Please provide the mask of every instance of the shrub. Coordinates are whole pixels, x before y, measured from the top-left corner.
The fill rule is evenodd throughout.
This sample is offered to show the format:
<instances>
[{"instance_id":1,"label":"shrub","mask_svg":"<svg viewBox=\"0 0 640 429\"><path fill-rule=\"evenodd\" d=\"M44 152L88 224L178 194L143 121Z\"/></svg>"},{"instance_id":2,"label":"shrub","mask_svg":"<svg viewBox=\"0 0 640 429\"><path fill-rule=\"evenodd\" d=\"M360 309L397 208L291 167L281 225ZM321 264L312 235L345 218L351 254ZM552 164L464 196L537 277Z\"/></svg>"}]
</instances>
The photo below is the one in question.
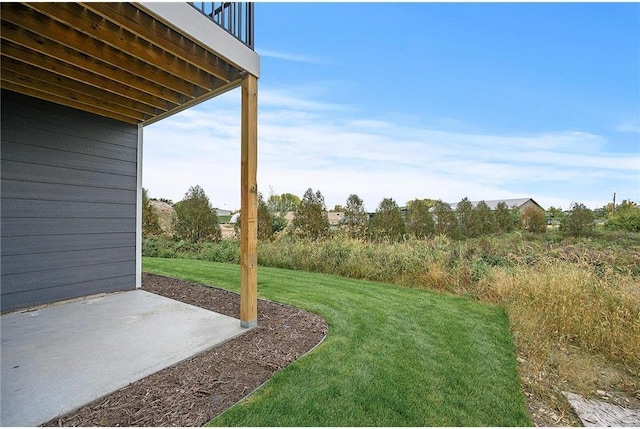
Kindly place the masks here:
<instances>
[{"instance_id":1,"label":"shrub","mask_svg":"<svg viewBox=\"0 0 640 429\"><path fill-rule=\"evenodd\" d=\"M624 201L617 209L615 214L610 214L607 220L606 228L612 230L623 230L633 232L640 232L640 207L632 202Z\"/></svg>"},{"instance_id":2,"label":"shrub","mask_svg":"<svg viewBox=\"0 0 640 429\"><path fill-rule=\"evenodd\" d=\"M208 198L203 189L197 185L190 188L183 200L174 205L177 218L174 229L174 233L177 238L194 243L206 241L217 241L221 239L221 231L216 214L212 208Z\"/></svg>"},{"instance_id":3,"label":"shrub","mask_svg":"<svg viewBox=\"0 0 640 429\"><path fill-rule=\"evenodd\" d=\"M546 231L547 223L544 211L537 207L529 206L524 209L520 218L520 222L521 228L527 231L535 233L542 233Z\"/></svg>"},{"instance_id":4,"label":"shrub","mask_svg":"<svg viewBox=\"0 0 640 429\"><path fill-rule=\"evenodd\" d=\"M142 236L144 237L161 235L162 231L160 227L158 214L155 209L150 203L148 196L147 190L142 187Z\"/></svg>"},{"instance_id":5,"label":"shrub","mask_svg":"<svg viewBox=\"0 0 640 429\"><path fill-rule=\"evenodd\" d=\"M579 203L573 203L568 214L562 219L560 226L561 231L568 235L574 236L587 235L593 233L595 226L593 212L584 205Z\"/></svg>"}]
</instances>

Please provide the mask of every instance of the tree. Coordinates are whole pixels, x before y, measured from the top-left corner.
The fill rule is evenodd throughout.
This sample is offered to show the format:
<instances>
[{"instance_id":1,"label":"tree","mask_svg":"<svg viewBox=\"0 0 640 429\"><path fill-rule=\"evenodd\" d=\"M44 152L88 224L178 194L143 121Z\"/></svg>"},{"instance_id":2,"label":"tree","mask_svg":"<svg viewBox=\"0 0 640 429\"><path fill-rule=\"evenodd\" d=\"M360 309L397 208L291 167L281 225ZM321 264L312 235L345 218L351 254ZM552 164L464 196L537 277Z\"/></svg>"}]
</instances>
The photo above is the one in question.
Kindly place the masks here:
<instances>
[{"instance_id":1,"label":"tree","mask_svg":"<svg viewBox=\"0 0 640 429\"><path fill-rule=\"evenodd\" d=\"M159 224L159 216L157 212L150 202L148 195L147 190L143 188L142 191L142 237L161 235L162 231Z\"/></svg>"},{"instance_id":2,"label":"tree","mask_svg":"<svg viewBox=\"0 0 640 429\"><path fill-rule=\"evenodd\" d=\"M606 225L606 229L617 230L624 230L634 232L640 232L640 207L635 202L624 200L616 209L615 214L611 213L608 217Z\"/></svg>"},{"instance_id":3,"label":"tree","mask_svg":"<svg viewBox=\"0 0 640 429\"><path fill-rule=\"evenodd\" d=\"M367 228L369 220L369 216L365 209L362 198L355 194L351 194L347 200L344 209L344 214L339 224L346 230L348 235L352 238L356 238L361 239L365 237L367 232Z\"/></svg>"},{"instance_id":4,"label":"tree","mask_svg":"<svg viewBox=\"0 0 640 429\"><path fill-rule=\"evenodd\" d=\"M556 208L552 205L546 212L547 217L548 217L551 222L551 224L558 224L555 222L562 222L563 219L565 215L561 207Z\"/></svg>"},{"instance_id":5,"label":"tree","mask_svg":"<svg viewBox=\"0 0 640 429\"><path fill-rule=\"evenodd\" d=\"M216 214L213 210L207 196L202 188L197 185L189 189L182 201L178 202L174 206L177 218L174 229L175 235L179 238L190 242L219 241L221 238L221 231Z\"/></svg>"},{"instance_id":6,"label":"tree","mask_svg":"<svg viewBox=\"0 0 640 429\"><path fill-rule=\"evenodd\" d=\"M435 233L441 235L445 235L451 238L458 238L458 223L455 212L451 209L450 205L440 200L438 200L433 208L433 213L435 224Z\"/></svg>"},{"instance_id":7,"label":"tree","mask_svg":"<svg viewBox=\"0 0 640 429\"><path fill-rule=\"evenodd\" d=\"M429 199L430 198L420 199L415 198L417 199L407 201L406 204L407 207L412 203L416 201L420 201L430 209L434 207L437 202L437 200Z\"/></svg>"},{"instance_id":8,"label":"tree","mask_svg":"<svg viewBox=\"0 0 640 429\"><path fill-rule=\"evenodd\" d=\"M461 238L471 238L476 236L476 230L473 225L474 219L473 213L474 209L471 203L467 197L464 197L457 205L456 209L457 219L458 217L459 233Z\"/></svg>"},{"instance_id":9,"label":"tree","mask_svg":"<svg viewBox=\"0 0 640 429\"><path fill-rule=\"evenodd\" d=\"M537 207L529 206L525 208L520 217L520 222L521 228L530 232L538 233L542 233L546 231L547 225L545 214L543 210Z\"/></svg>"},{"instance_id":10,"label":"tree","mask_svg":"<svg viewBox=\"0 0 640 429\"><path fill-rule=\"evenodd\" d=\"M294 214L293 222L293 228L294 234L300 237L316 239L327 237L329 230L329 222L324 198L319 190L315 194L310 187L305 193L302 200Z\"/></svg>"},{"instance_id":11,"label":"tree","mask_svg":"<svg viewBox=\"0 0 640 429\"><path fill-rule=\"evenodd\" d=\"M496 232L496 218L494 212L490 208L484 201L480 201L477 205L473 212L473 220L474 234L479 235L491 234Z\"/></svg>"},{"instance_id":12,"label":"tree","mask_svg":"<svg viewBox=\"0 0 640 429\"><path fill-rule=\"evenodd\" d=\"M273 237L272 218L266 203L263 198L262 194L258 192L257 226L257 238L260 240L269 240Z\"/></svg>"},{"instance_id":13,"label":"tree","mask_svg":"<svg viewBox=\"0 0 640 429\"><path fill-rule=\"evenodd\" d=\"M384 198L378 207L371 222L370 231L373 238L379 240L385 238L396 241L402 239L405 233L405 226L403 217L397 204L392 198Z\"/></svg>"},{"instance_id":14,"label":"tree","mask_svg":"<svg viewBox=\"0 0 640 429\"><path fill-rule=\"evenodd\" d=\"M505 202L502 201L497 204L495 214L496 223L496 227L497 231L503 233L510 232L514 230L517 222L514 222L513 216L511 211Z\"/></svg>"},{"instance_id":15,"label":"tree","mask_svg":"<svg viewBox=\"0 0 640 429\"><path fill-rule=\"evenodd\" d=\"M284 193L280 195L275 195L272 188L270 188L270 195L266 203L267 209L271 216L272 233L275 234L283 230L287 227L288 223L285 217L288 212L295 212L299 206L301 201L299 197L290 193Z\"/></svg>"},{"instance_id":16,"label":"tree","mask_svg":"<svg viewBox=\"0 0 640 429\"><path fill-rule=\"evenodd\" d=\"M288 212L294 212L299 206L301 202L300 198L294 194L288 193L284 193L280 195L271 194L268 199L266 203L271 213L276 213L283 216Z\"/></svg>"},{"instance_id":17,"label":"tree","mask_svg":"<svg viewBox=\"0 0 640 429\"><path fill-rule=\"evenodd\" d=\"M594 228L595 228L593 212L583 204L579 203L573 203L570 208L569 212L563 219L560 225L560 230L566 234L574 236L587 235L593 232Z\"/></svg>"},{"instance_id":18,"label":"tree","mask_svg":"<svg viewBox=\"0 0 640 429\"><path fill-rule=\"evenodd\" d=\"M429 210L430 208L426 200L417 199L407 202L406 226L408 233L413 235L419 239L423 239L433 235L435 228L433 216Z\"/></svg>"},{"instance_id":19,"label":"tree","mask_svg":"<svg viewBox=\"0 0 640 429\"><path fill-rule=\"evenodd\" d=\"M272 240L274 233L272 223L273 218L271 213L270 213L267 205L263 198L262 194L259 191L258 196L257 221L257 238L260 240ZM238 216L234 224L234 233L237 239L240 237L241 229L241 216Z\"/></svg>"}]
</instances>

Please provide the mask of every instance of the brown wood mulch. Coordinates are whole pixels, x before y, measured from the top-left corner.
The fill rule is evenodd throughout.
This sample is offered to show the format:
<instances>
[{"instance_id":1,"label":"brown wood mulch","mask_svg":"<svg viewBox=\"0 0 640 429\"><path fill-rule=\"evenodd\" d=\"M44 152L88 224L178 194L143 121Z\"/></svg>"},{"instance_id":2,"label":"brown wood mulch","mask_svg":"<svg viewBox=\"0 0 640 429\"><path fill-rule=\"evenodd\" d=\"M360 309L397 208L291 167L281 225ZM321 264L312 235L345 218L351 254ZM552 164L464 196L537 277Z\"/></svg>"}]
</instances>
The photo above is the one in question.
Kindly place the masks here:
<instances>
[{"instance_id":1,"label":"brown wood mulch","mask_svg":"<svg viewBox=\"0 0 640 429\"><path fill-rule=\"evenodd\" d=\"M47 422L42 426L181 426L201 426L246 396L267 381L272 375L306 353L322 341L328 330L328 325L321 317L295 308L258 299L258 327L251 330L211 350L207 351L131 384L124 388L89 404L74 412ZM192 283L144 273L142 289L148 291L239 319L239 294Z\"/></svg>"}]
</instances>

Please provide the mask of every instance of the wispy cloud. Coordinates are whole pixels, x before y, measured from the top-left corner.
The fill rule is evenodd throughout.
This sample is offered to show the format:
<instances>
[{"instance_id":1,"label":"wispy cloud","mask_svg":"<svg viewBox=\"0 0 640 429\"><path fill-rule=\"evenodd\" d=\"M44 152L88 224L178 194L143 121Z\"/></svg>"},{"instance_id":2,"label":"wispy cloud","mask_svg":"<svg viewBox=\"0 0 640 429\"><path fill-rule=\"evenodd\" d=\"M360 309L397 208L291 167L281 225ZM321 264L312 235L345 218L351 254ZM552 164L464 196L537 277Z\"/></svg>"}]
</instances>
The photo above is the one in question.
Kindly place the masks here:
<instances>
[{"instance_id":1,"label":"wispy cloud","mask_svg":"<svg viewBox=\"0 0 640 429\"><path fill-rule=\"evenodd\" d=\"M564 130L523 134L475 133L431 129L420 126L401 126L383 119L359 116L357 109L323 100L312 91L262 88L259 97L259 159L258 182L263 193L272 186L277 193L290 192L300 195L309 187L321 190L328 205L343 204L350 193L358 193L372 211L383 197L392 197L402 204L411 198L437 198L454 203L465 196L474 199L533 197L541 204L568 207L573 200L595 207L603 205L613 191L635 200L639 200L640 153L607 152L607 138L584 130ZM215 206L239 207L239 150L240 128L239 93L220 100L216 99L145 129L144 186L150 188L151 195L179 200L190 185L201 184L210 196Z\"/></svg>"},{"instance_id":2,"label":"wispy cloud","mask_svg":"<svg viewBox=\"0 0 640 429\"><path fill-rule=\"evenodd\" d=\"M622 121L615 126L615 131L629 133L640 133L640 117L623 121Z\"/></svg>"},{"instance_id":3,"label":"wispy cloud","mask_svg":"<svg viewBox=\"0 0 640 429\"><path fill-rule=\"evenodd\" d=\"M283 60L295 62L307 63L316 64L324 64L328 63L326 60L316 57L302 54L292 53L268 49L262 49L258 48L257 53L262 57L266 57Z\"/></svg>"}]
</instances>

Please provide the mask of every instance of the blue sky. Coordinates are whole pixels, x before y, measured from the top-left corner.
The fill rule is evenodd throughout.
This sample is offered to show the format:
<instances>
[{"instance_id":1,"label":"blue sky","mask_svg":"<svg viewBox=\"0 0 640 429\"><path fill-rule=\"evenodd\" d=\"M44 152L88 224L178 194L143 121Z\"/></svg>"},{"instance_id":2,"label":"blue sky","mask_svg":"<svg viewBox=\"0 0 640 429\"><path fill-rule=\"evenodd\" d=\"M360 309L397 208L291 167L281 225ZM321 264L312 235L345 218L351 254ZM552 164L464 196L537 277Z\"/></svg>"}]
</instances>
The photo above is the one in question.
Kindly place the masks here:
<instances>
[{"instance_id":1,"label":"blue sky","mask_svg":"<svg viewBox=\"0 0 640 429\"><path fill-rule=\"evenodd\" d=\"M287 192L302 196L308 187L321 191L329 208L345 202L350 193L358 194L372 212L384 197L393 197L401 205L413 198L433 198L455 203L466 196L472 200L531 197L547 208L552 205L566 209L574 201L596 209L610 201L615 191L618 199L640 200L640 3L256 3L256 50L262 58L259 85L259 189L265 196ZM144 129L144 184L151 196L179 201L191 185L202 185L214 206L232 209L240 207L240 93L237 89Z\"/></svg>"}]
</instances>

